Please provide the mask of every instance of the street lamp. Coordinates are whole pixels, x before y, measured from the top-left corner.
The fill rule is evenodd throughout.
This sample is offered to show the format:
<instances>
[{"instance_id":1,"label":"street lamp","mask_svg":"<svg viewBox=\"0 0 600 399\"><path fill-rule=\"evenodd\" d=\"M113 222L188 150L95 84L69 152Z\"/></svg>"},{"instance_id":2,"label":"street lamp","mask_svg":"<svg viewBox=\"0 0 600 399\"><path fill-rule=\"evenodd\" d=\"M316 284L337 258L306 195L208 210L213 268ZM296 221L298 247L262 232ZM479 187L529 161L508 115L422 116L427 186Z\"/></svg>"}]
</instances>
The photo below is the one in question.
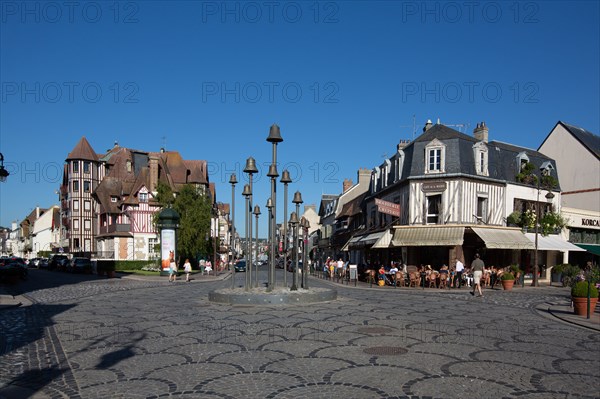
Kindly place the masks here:
<instances>
[{"instance_id":1,"label":"street lamp","mask_svg":"<svg viewBox=\"0 0 600 399\"><path fill-rule=\"evenodd\" d=\"M302 217L301 221L301 225L303 229L303 270L303 274L302 279L303 281L302 286L304 289L308 289L308 273L309 269L307 263L307 254L308 232L309 227L310 229L310 224L307 218Z\"/></svg>"},{"instance_id":2,"label":"street lamp","mask_svg":"<svg viewBox=\"0 0 600 399\"><path fill-rule=\"evenodd\" d=\"M256 219L255 233L256 237L255 236L256 242L256 246L255 244L256 250L256 256L257 264L255 272L255 288L258 288L258 227L259 215L261 214L259 205L255 205L253 213L255 215Z\"/></svg>"},{"instance_id":3,"label":"street lamp","mask_svg":"<svg viewBox=\"0 0 600 399\"><path fill-rule=\"evenodd\" d=\"M249 215L249 204L251 193L250 184L245 184L242 195L246 198L245 209L245 240L246 244L244 252L246 259L245 287L245 290L248 291L250 283L250 276L248 270L249 265L248 264L248 253L251 246L249 242L249 218L251 218Z\"/></svg>"},{"instance_id":4,"label":"street lamp","mask_svg":"<svg viewBox=\"0 0 600 399\"><path fill-rule=\"evenodd\" d=\"M231 263L235 263L235 203L235 185L238 183L237 178L235 173L232 173L230 177L229 183L231 184L232 190L232 196L231 213L232 217L231 221L230 238L230 250L233 259ZM232 289L236 288L235 287L235 266L232 271Z\"/></svg>"},{"instance_id":5,"label":"street lamp","mask_svg":"<svg viewBox=\"0 0 600 399\"><path fill-rule=\"evenodd\" d=\"M288 169L282 171L282 176L280 182L284 184L284 210L283 237L284 237L283 241L282 248L284 255L284 270L287 266L287 223L284 222L287 220L287 214L288 192L288 184L292 182ZM284 286L287 287L287 272L284 272Z\"/></svg>"},{"instance_id":6,"label":"street lamp","mask_svg":"<svg viewBox=\"0 0 600 399\"><path fill-rule=\"evenodd\" d=\"M289 223L292 230L292 236L294 241L293 246L293 251L296 269L296 270L293 270L293 280L292 285L290 289L292 291L297 291L297 273L296 275L298 265L298 253L296 233L297 231L296 225L297 226L299 222L296 212L292 212L290 218ZM285 274L287 272L287 265L284 265Z\"/></svg>"},{"instance_id":7,"label":"street lamp","mask_svg":"<svg viewBox=\"0 0 600 399\"><path fill-rule=\"evenodd\" d=\"M301 194L299 191L295 191L294 197L292 201L296 206L296 218L298 218L299 212L299 207L303 202ZM298 254L296 253L295 259L294 280L297 281L298 267L299 258L298 260ZM297 249L297 242L295 242L296 251ZM298 237L297 235L295 239L297 241Z\"/></svg>"},{"instance_id":8,"label":"street lamp","mask_svg":"<svg viewBox=\"0 0 600 399\"><path fill-rule=\"evenodd\" d=\"M537 179L537 191L536 210L535 233L535 239L534 262L534 273L533 275L532 286L536 287L539 286L538 279L539 266L538 263L538 238L539 234L540 212L540 206L539 201L541 186L540 188L540 183L541 177ZM552 203L551 202L554 197L554 194L548 190L548 192L545 196L548 202ZM548 171L542 168L542 176L544 176Z\"/></svg>"},{"instance_id":9,"label":"street lamp","mask_svg":"<svg viewBox=\"0 0 600 399\"><path fill-rule=\"evenodd\" d=\"M4 168L4 157L2 153L0 153L0 182L5 182L10 173Z\"/></svg>"},{"instance_id":10,"label":"street lamp","mask_svg":"<svg viewBox=\"0 0 600 399\"><path fill-rule=\"evenodd\" d=\"M272 196L268 199L271 200L272 209L270 213L269 220L269 236L271 257L270 257L268 277L268 286L267 291L272 291L276 284L275 273L275 247L276 237L275 233L276 229L275 200L275 192L274 190L275 186L274 184L276 179L279 175L277 171L276 163L272 163L269 168L267 176L271 178L272 186Z\"/></svg>"},{"instance_id":11,"label":"street lamp","mask_svg":"<svg viewBox=\"0 0 600 399\"><path fill-rule=\"evenodd\" d=\"M253 187L253 174L258 172L256 166L255 161L253 157L249 157L246 162L244 172L249 175L249 185L250 191L248 209L249 214L252 211L253 201L252 191ZM249 216L248 223L248 229L250 237L249 244L250 245L249 252L249 262L247 261L247 274L249 271L250 275L247 281L251 284L251 275L253 267L252 266L252 218L253 217Z\"/></svg>"},{"instance_id":12,"label":"street lamp","mask_svg":"<svg viewBox=\"0 0 600 399\"><path fill-rule=\"evenodd\" d=\"M272 291L275 285L275 253L274 249L275 241L276 219L276 178L278 175L276 168L277 162L277 144L283 141L280 133L280 129L278 125L274 124L270 127L269 135L265 141L272 143L272 163L268 175L271 179L271 186L272 214L272 219L268 220L271 227L270 231L271 249L271 254L269 264L269 274L267 291Z\"/></svg>"},{"instance_id":13,"label":"street lamp","mask_svg":"<svg viewBox=\"0 0 600 399\"><path fill-rule=\"evenodd\" d=\"M267 290L269 293L272 289L271 282L272 284L271 275L271 269L270 267L271 263L271 259L274 256L272 252L273 248L271 244L272 235L271 232L272 227L271 220L273 216L272 209L273 211L273 203L271 199L272 198L268 198L266 205L268 212L268 244L270 255L269 253L268 270L268 279Z\"/></svg>"}]
</instances>

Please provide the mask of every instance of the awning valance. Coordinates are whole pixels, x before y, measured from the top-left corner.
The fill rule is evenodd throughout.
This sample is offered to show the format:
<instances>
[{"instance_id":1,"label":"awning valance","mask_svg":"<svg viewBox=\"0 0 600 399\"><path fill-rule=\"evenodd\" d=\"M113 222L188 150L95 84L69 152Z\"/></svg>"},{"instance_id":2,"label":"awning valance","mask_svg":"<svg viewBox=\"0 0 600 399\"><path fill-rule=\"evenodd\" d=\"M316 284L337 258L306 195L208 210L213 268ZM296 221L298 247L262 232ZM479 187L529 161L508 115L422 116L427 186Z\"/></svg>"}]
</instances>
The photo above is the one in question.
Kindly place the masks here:
<instances>
[{"instance_id":1,"label":"awning valance","mask_svg":"<svg viewBox=\"0 0 600 399\"><path fill-rule=\"evenodd\" d=\"M585 250L560 238L558 235L553 235L543 236L542 234L538 234L538 250L553 251L585 251ZM535 233L525 233L526 237L533 243L535 248Z\"/></svg>"},{"instance_id":2,"label":"awning valance","mask_svg":"<svg viewBox=\"0 0 600 399\"><path fill-rule=\"evenodd\" d=\"M374 249L389 248L391 244L392 239L393 235L390 229L384 231L382 236L373 244L372 248Z\"/></svg>"},{"instance_id":3,"label":"awning valance","mask_svg":"<svg viewBox=\"0 0 600 399\"><path fill-rule=\"evenodd\" d=\"M449 246L462 245L464 238L464 227L434 226L430 226L416 227L413 226L409 227L396 227L394 233L392 240L392 246L398 247L403 246Z\"/></svg>"},{"instance_id":4,"label":"awning valance","mask_svg":"<svg viewBox=\"0 0 600 399\"><path fill-rule=\"evenodd\" d=\"M355 247L357 246L358 241L359 241L365 236L363 235L356 235L358 236L351 237L342 248L341 250L344 251L349 251L350 247L350 246Z\"/></svg>"},{"instance_id":5,"label":"awning valance","mask_svg":"<svg viewBox=\"0 0 600 399\"><path fill-rule=\"evenodd\" d=\"M486 248L491 249L535 249L534 245L519 229L503 228L494 228L472 227L472 230L484 241Z\"/></svg>"},{"instance_id":6,"label":"awning valance","mask_svg":"<svg viewBox=\"0 0 600 399\"><path fill-rule=\"evenodd\" d=\"M380 231L382 232L372 233L367 235L360 240L360 244L366 246L375 244L383 235L385 231Z\"/></svg>"},{"instance_id":7,"label":"awning valance","mask_svg":"<svg viewBox=\"0 0 600 399\"><path fill-rule=\"evenodd\" d=\"M581 248L595 255L596 255L600 256L600 245L592 244L583 244L577 243L576 245Z\"/></svg>"}]
</instances>

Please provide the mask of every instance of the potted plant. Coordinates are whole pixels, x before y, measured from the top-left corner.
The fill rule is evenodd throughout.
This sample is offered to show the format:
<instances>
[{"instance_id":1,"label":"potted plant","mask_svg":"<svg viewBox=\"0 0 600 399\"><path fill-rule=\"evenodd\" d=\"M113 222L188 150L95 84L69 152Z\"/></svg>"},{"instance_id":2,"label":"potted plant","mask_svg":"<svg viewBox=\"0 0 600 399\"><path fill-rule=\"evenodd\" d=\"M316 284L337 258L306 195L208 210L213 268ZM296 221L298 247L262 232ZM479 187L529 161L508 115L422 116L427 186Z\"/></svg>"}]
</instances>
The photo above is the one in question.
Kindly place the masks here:
<instances>
[{"instance_id":1,"label":"potted plant","mask_svg":"<svg viewBox=\"0 0 600 399\"><path fill-rule=\"evenodd\" d=\"M506 272L501 275L501 279L502 285L504 290L512 290L515 280L515 279L514 275L510 272Z\"/></svg>"},{"instance_id":2,"label":"potted plant","mask_svg":"<svg viewBox=\"0 0 600 399\"><path fill-rule=\"evenodd\" d=\"M561 283L562 279L562 274L564 271L566 267L570 267L570 265L566 264L560 264L553 266L551 272L551 283Z\"/></svg>"},{"instance_id":3,"label":"potted plant","mask_svg":"<svg viewBox=\"0 0 600 399\"><path fill-rule=\"evenodd\" d=\"M587 312L588 290L589 288L590 302L590 312L593 313L597 303L599 294L598 290L595 285L590 282L586 281L579 281L572 287L571 292L572 301L575 314L582 316L587 316Z\"/></svg>"},{"instance_id":4,"label":"potted plant","mask_svg":"<svg viewBox=\"0 0 600 399\"><path fill-rule=\"evenodd\" d=\"M517 284L521 283L523 281L520 279L524 278L524 271L521 269L520 269L519 265L515 264L510 266L510 270L514 278L517 282Z\"/></svg>"},{"instance_id":5,"label":"potted plant","mask_svg":"<svg viewBox=\"0 0 600 399\"><path fill-rule=\"evenodd\" d=\"M507 220L507 225L510 226L514 227L522 225L521 224L521 212L517 211L515 211L508 215Z\"/></svg>"}]
</instances>

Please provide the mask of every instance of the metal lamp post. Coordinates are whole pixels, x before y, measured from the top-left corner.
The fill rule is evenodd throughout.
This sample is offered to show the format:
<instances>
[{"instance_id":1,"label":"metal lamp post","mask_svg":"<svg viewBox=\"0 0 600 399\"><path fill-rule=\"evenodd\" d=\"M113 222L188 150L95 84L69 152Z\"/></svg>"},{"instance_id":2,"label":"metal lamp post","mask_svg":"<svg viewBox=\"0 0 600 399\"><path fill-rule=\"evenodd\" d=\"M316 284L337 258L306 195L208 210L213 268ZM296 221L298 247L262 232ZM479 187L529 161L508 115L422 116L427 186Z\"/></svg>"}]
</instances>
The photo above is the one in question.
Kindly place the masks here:
<instances>
[{"instance_id":1,"label":"metal lamp post","mask_svg":"<svg viewBox=\"0 0 600 399\"><path fill-rule=\"evenodd\" d=\"M249 214L252 210L253 202L253 174L258 172L256 166L255 161L253 157L249 157L246 162L244 172L248 174L249 178L249 185L250 191L248 209ZM248 224L249 238L250 236L249 245L249 249L247 263L247 273L250 273L249 279L247 279L251 287L252 276L251 276L253 268L252 261L252 218L253 217L249 216Z\"/></svg>"},{"instance_id":2,"label":"metal lamp post","mask_svg":"<svg viewBox=\"0 0 600 399\"><path fill-rule=\"evenodd\" d=\"M253 215L254 213L256 219L255 234L256 246L255 244L256 250L256 254L257 264L255 272L255 288L258 288L258 229L259 215L261 214L259 205L255 205L253 212Z\"/></svg>"},{"instance_id":3,"label":"metal lamp post","mask_svg":"<svg viewBox=\"0 0 600 399\"><path fill-rule=\"evenodd\" d=\"M248 270L248 253L251 246L249 240L249 220L251 217L249 214L249 204L251 193L250 185L246 184L243 191L242 195L246 198L245 209L245 240L246 244L245 246L244 253L246 260L245 286L245 290L248 291L250 283L250 276Z\"/></svg>"},{"instance_id":4,"label":"metal lamp post","mask_svg":"<svg viewBox=\"0 0 600 399\"><path fill-rule=\"evenodd\" d=\"M235 263L235 203L235 186L238 182L235 172L230 177L229 183L231 184L232 188L232 200L231 211L232 219L231 217L230 242L230 251L232 255L232 263ZM236 288L235 287L235 267L233 267L231 281L232 279L232 289Z\"/></svg>"},{"instance_id":5,"label":"metal lamp post","mask_svg":"<svg viewBox=\"0 0 600 399\"><path fill-rule=\"evenodd\" d=\"M302 280L303 280L302 286L304 289L308 289L308 274L309 270L307 262L307 250L308 236L308 232L310 225L309 221L303 216L301 220L301 225L303 229L303 253L302 251L303 257L303 276Z\"/></svg>"},{"instance_id":6,"label":"metal lamp post","mask_svg":"<svg viewBox=\"0 0 600 399\"><path fill-rule=\"evenodd\" d=\"M540 213L540 209L539 200L541 187L540 186L540 179L537 179L537 191L536 210L535 233L535 239L534 262L534 272L532 282L532 286L536 287L539 286L538 279L539 266L538 263L538 241L539 231ZM554 198L554 194L549 190L545 197L549 203Z\"/></svg>"},{"instance_id":7,"label":"metal lamp post","mask_svg":"<svg viewBox=\"0 0 600 399\"><path fill-rule=\"evenodd\" d=\"M284 270L286 269L287 265L287 223L284 222L287 220L287 214L288 192L288 184L292 182L288 169L285 170L283 170L282 175L280 182L284 184L284 210L283 237L284 237L283 241L282 248L284 255ZM284 286L287 287L287 272L284 272Z\"/></svg>"},{"instance_id":8,"label":"metal lamp post","mask_svg":"<svg viewBox=\"0 0 600 399\"><path fill-rule=\"evenodd\" d=\"M266 205L268 212L268 244L270 255L269 253L268 270L268 277L267 292L271 291L270 287L271 283L271 276L270 263L271 265L270 259L274 256L272 252L273 246L272 248L271 242L272 236L271 232L272 226L271 222L270 222L273 216L272 212L273 204L271 198L268 198Z\"/></svg>"},{"instance_id":9,"label":"metal lamp post","mask_svg":"<svg viewBox=\"0 0 600 399\"><path fill-rule=\"evenodd\" d=\"M303 202L301 194L299 191L295 191L294 197L292 201L296 206L296 218L298 218L299 212L299 207ZM297 242L299 233L298 235L298 232L295 238L296 241L294 245L296 249L295 262L294 277L295 281L298 281L298 263L299 261L297 252L298 248Z\"/></svg>"},{"instance_id":10,"label":"metal lamp post","mask_svg":"<svg viewBox=\"0 0 600 399\"><path fill-rule=\"evenodd\" d=\"M272 143L272 162L271 166L275 168L272 175L270 167L268 176L271 178L271 198L273 207L272 210L272 217L269 221L271 228L270 232L271 254L269 261L269 278L267 291L271 291L274 287L275 283L275 241L276 219L276 178L278 175L276 171L277 159L277 144L283 141L280 133L280 129L278 125L274 124L270 128L269 135L265 141Z\"/></svg>"},{"instance_id":11,"label":"metal lamp post","mask_svg":"<svg viewBox=\"0 0 600 399\"><path fill-rule=\"evenodd\" d=\"M0 182L5 182L7 178L10 174L4 167L4 157L2 153L0 153Z\"/></svg>"},{"instance_id":12,"label":"metal lamp post","mask_svg":"<svg viewBox=\"0 0 600 399\"><path fill-rule=\"evenodd\" d=\"M275 232L276 228L275 205L275 181L278 176L277 168L275 163L271 163L267 176L271 178L272 192L271 198L269 198L272 206L271 211L269 214L269 233L270 253L267 291L272 291L276 284L275 273L275 258L276 248L275 246L276 238ZM275 149L276 144L274 144Z\"/></svg>"},{"instance_id":13,"label":"metal lamp post","mask_svg":"<svg viewBox=\"0 0 600 399\"><path fill-rule=\"evenodd\" d=\"M297 226L299 222L296 212L292 212L290 218L289 223L291 227L292 231L292 236L294 241L293 246L293 251L296 270L293 270L293 279L292 285L290 289L292 291L297 291L297 278L298 254L298 245L296 235L297 230ZM287 273L287 265L285 265L285 273Z\"/></svg>"}]
</instances>

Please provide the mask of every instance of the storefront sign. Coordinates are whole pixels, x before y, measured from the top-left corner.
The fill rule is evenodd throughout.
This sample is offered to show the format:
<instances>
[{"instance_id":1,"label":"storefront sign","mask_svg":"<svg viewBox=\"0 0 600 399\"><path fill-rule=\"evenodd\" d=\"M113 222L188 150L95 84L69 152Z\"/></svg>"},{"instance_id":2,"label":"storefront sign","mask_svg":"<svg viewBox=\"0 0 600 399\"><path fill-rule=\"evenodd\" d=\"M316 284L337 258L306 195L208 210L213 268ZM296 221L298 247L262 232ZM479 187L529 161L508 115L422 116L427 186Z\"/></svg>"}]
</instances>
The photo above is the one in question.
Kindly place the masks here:
<instances>
[{"instance_id":1,"label":"storefront sign","mask_svg":"<svg viewBox=\"0 0 600 399\"><path fill-rule=\"evenodd\" d=\"M375 203L378 209L378 212L391 215L393 216L400 217L400 206L401 205L390 202L375 198Z\"/></svg>"},{"instance_id":2,"label":"storefront sign","mask_svg":"<svg viewBox=\"0 0 600 399\"><path fill-rule=\"evenodd\" d=\"M586 218L582 218L581 221L581 225L584 226L600 227L600 219L594 219Z\"/></svg>"},{"instance_id":3,"label":"storefront sign","mask_svg":"<svg viewBox=\"0 0 600 399\"><path fill-rule=\"evenodd\" d=\"M426 193L431 192L441 192L445 191L447 187L446 182L428 182L422 184L421 190Z\"/></svg>"}]
</instances>

